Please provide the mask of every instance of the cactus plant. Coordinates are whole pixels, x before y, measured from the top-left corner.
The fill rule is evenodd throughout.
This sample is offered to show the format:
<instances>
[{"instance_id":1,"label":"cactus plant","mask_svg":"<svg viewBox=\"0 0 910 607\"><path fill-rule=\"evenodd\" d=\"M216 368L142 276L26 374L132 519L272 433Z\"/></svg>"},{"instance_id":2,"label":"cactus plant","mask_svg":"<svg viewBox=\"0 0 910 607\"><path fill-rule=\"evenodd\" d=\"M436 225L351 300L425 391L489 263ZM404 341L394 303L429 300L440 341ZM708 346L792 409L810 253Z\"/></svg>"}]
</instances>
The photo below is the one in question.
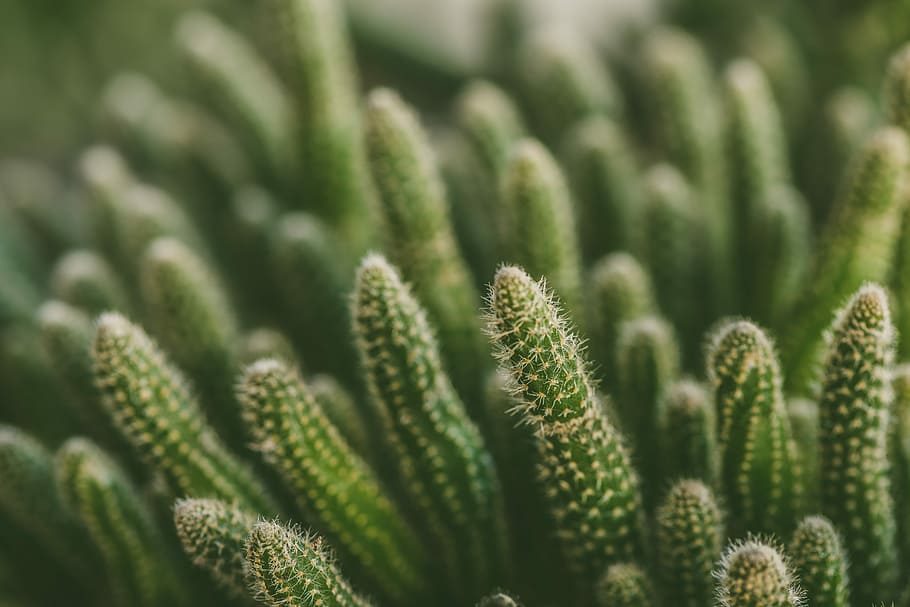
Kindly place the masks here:
<instances>
[{"instance_id":1,"label":"cactus plant","mask_svg":"<svg viewBox=\"0 0 910 607\"><path fill-rule=\"evenodd\" d=\"M819 516L810 516L803 519L797 527L788 549L793 559L793 568L806 595L808 606L829 605L833 607L845 607L849 605L846 557L838 533L826 518Z\"/></svg>"},{"instance_id":2,"label":"cactus plant","mask_svg":"<svg viewBox=\"0 0 910 607\"><path fill-rule=\"evenodd\" d=\"M788 564L779 550L773 546L758 540L750 539L740 542L731 544L725 551L717 572L716 596L719 604L728 607L799 607L802 603L802 592L796 582Z\"/></svg>"}]
</instances>

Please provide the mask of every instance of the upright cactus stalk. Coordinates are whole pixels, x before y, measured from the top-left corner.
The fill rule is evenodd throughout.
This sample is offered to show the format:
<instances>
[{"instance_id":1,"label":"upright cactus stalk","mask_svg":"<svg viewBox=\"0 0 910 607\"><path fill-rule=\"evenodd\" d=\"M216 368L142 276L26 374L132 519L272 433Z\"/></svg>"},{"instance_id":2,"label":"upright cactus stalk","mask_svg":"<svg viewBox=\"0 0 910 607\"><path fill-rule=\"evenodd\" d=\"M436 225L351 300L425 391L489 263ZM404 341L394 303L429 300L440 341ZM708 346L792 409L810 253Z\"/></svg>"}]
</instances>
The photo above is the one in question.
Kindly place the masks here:
<instances>
[{"instance_id":1,"label":"upright cactus stalk","mask_svg":"<svg viewBox=\"0 0 910 607\"><path fill-rule=\"evenodd\" d=\"M116 310L125 311L129 308L126 290L119 277L106 259L89 250L72 250L60 258L55 265L50 279L51 289L57 299L82 309L88 314L93 316L106 311Z\"/></svg>"},{"instance_id":2,"label":"upright cactus stalk","mask_svg":"<svg viewBox=\"0 0 910 607\"><path fill-rule=\"evenodd\" d=\"M321 537L313 535L302 535L295 530L275 522L261 521L253 527L246 543L245 556L249 569L247 576L250 590L266 607L370 607L372 602L355 592L339 570L329 549Z\"/></svg>"},{"instance_id":3,"label":"upright cactus stalk","mask_svg":"<svg viewBox=\"0 0 910 607\"><path fill-rule=\"evenodd\" d=\"M897 308L895 312L899 338L897 350L902 361L910 358L910 276L910 221L910 208L904 208L893 276L893 286ZM885 76L882 95L888 121L901 128L905 133L910 134L910 45L905 45L892 56Z\"/></svg>"},{"instance_id":4,"label":"upright cactus stalk","mask_svg":"<svg viewBox=\"0 0 910 607\"><path fill-rule=\"evenodd\" d=\"M654 593L651 582L647 575L638 565L630 563L617 563L609 567L598 583L596 604L600 607L652 607L655 603Z\"/></svg>"},{"instance_id":5,"label":"upright cactus stalk","mask_svg":"<svg viewBox=\"0 0 910 607\"><path fill-rule=\"evenodd\" d=\"M910 562L910 364L897 365L892 371L891 384L894 392L893 415L889 425L888 438L889 457L891 465L892 493L895 499L895 505L901 562L905 568Z\"/></svg>"},{"instance_id":6,"label":"upright cactus stalk","mask_svg":"<svg viewBox=\"0 0 910 607\"><path fill-rule=\"evenodd\" d=\"M511 595L504 592L497 592L484 597L477 603L476 607L522 607L521 603Z\"/></svg>"},{"instance_id":7,"label":"upright cactus stalk","mask_svg":"<svg viewBox=\"0 0 910 607\"><path fill-rule=\"evenodd\" d=\"M391 259L400 268L405 279L412 283L415 293L426 308L439 333L439 340L454 383L468 403L480 402L476 379L483 375L486 348L480 339L477 315L479 297L466 265L459 252L450 221L445 195L430 147L413 111L392 91L380 88L369 95L366 108L367 146L372 174L378 190L385 220L387 244ZM472 407L472 414L480 411Z\"/></svg>"},{"instance_id":8,"label":"upright cactus stalk","mask_svg":"<svg viewBox=\"0 0 910 607\"><path fill-rule=\"evenodd\" d=\"M848 593L847 560L838 533L827 519L821 516L810 516L803 519L796 528L788 550L792 558L793 570L806 594L806 607L847 607L850 603Z\"/></svg>"},{"instance_id":9,"label":"upright cactus stalk","mask_svg":"<svg viewBox=\"0 0 910 607\"><path fill-rule=\"evenodd\" d=\"M718 442L720 454L720 478L724 496L731 511L737 513L733 536L749 531L785 533L789 531L799 510L798 464L782 393L782 378L772 343L760 328L748 321L729 321L717 329L712 338L707 355L708 372L718 415Z\"/></svg>"},{"instance_id":10,"label":"upright cactus stalk","mask_svg":"<svg viewBox=\"0 0 910 607\"><path fill-rule=\"evenodd\" d=\"M750 539L734 543L728 547L724 554L716 574L717 581L716 592L717 604L722 607L800 607L802 603L802 592L797 584L787 563L778 549L759 540Z\"/></svg>"},{"instance_id":11,"label":"upright cactus stalk","mask_svg":"<svg viewBox=\"0 0 910 607\"><path fill-rule=\"evenodd\" d=\"M841 194L817 246L811 276L790 317L798 319L796 323L788 326L783 358L789 391L804 394L810 390L821 351L821 336L837 306L866 281L884 281L889 277L900 227L900 219L903 208L903 186L905 173L910 159L910 145L906 134L894 127L884 127L875 133L856 155Z\"/></svg>"},{"instance_id":12,"label":"upright cactus stalk","mask_svg":"<svg viewBox=\"0 0 910 607\"><path fill-rule=\"evenodd\" d=\"M181 597L178 576L173 566L173 559L156 525L151 511L119 467L100 449L87 439L73 437L61 446L56 457L56 473L62 497L84 526L103 558L110 587L112 605L153 607L162 604L182 604L185 597Z\"/></svg>"},{"instance_id":13,"label":"upright cactus stalk","mask_svg":"<svg viewBox=\"0 0 910 607\"><path fill-rule=\"evenodd\" d=\"M370 255L363 261L358 272L353 300L354 331L370 394L383 411L389 440L397 457L405 491L425 527L439 548L445 569L455 576L456 592L473 591L476 596L501 579L505 562L505 535L500 487L491 455L444 372L435 339L425 313L389 263L382 256Z\"/></svg>"},{"instance_id":14,"label":"upright cactus stalk","mask_svg":"<svg viewBox=\"0 0 910 607\"><path fill-rule=\"evenodd\" d=\"M787 401L787 407L793 438L797 448L802 476L802 484L804 492L804 503L806 512L818 511L818 500L821 487L819 482L819 410L817 402L803 398L794 398Z\"/></svg>"},{"instance_id":15,"label":"upright cactus stalk","mask_svg":"<svg viewBox=\"0 0 910 607\"><path fill-rule=\"evenodd\" d=\"M661 450L661 471L663 480L671 480L686 478L698 479L713 487L718 476L718 462L715 410L708 391L700 384L690 379L685 378L674 382L666 387L661 398L663 402L658 408L657 435L662 437L664 444Z\"/></svg>"},{"instance_id":16,"label":"upright cactus stalk","mask_svg":"<svg viewBox=\"0 0 910 607\"><path fill-rule=\"evenodd\" d=\"M356 562L359 569L386 595L400 602L412 601L424 591L421 578L426 557L416 537L370 469L345 440L318 403L310 388L304 383L297 372L278 360L264 359L253 364L245 370L238 386L238 393L250 431L263 455L279 472L295 495L307 521L329 537L337 548Z\"/></svg>"},{"instance_id":17,"label":"upright cactus stalk","mask_svg":"<svg viewBox=\"0 0 910 607\"><path fill-rule=\"evenodd\" d=\"M243 596L246 590L244 551L246 540L257 521L256 515L236 505L218 499L179 499L174 506L174 522L177 534L183 548L194 564L208 571L219 586L233 596Z\"/></svg>"},{"instance_id":18,"label":"upright cactus stalk","mask_svg":"<svg viewBox=\"0 0 910 607\"><path fill-rule=\"evenodd\" d=\"M894 338L886 291L873 284L867 284L858 291L838 314L833 325L831 340L824 367L823 384L820 400L821 492L823 512L842 533L850 565L851 590L855 604L869 604L882 598L896 599L897 566L896 523L890 487L887 436L891 396L888 374Z\"/></svg>"},{"instance_id":19,"label":"upright cactus stalk","mask_svg":"<svg viewBox=\"0 0 910 607\"><path fill-rule=\"evenodd\" d=\"M598 400L581 351L581 344L560 315L560 308L543 286L517 267L507 266L499 270L490 293L488 330L502 366L509 375L522 418L535 432L539 455L538 466L539 478L554 517L565 554L578 575L583 594L590 595L596 581L610 564L635 559L641 552L643 516L637 478L618 432L608 422Z\"/></svg>"},{"instance_id":20,"label":"upright cactus stalk","mask_svg":"<svg viewBox=\"0 0 910 607\"><path fill-rule=\"evenodd\" d=\"M657 532L656 530L657 561L661 584L668 596L673 596L680 607L700 607L710 604L714 589L713 567L721 554L723 537L723 518L711 491L702 481L683 479L674 483L656 511Z\"/></svg>"},{"instance_id":21,"label":"upright cactus stalk","mask_svg":"<svg viewBox=\"0 0 910 607\"><path fill-rule=\"evenodd\" d=\"M334 378L325 374L321 374L312 377L308 383L313 396L320 409L348 444L365 462L369 463L374 456L373 451L374 440L370 433L370 429L368 413L361 409L360 403Z\"/></svg>"},{"instance_id":22,"label":"upright cactus stalk","mask_svg":"<svg viewBox=\"0 0 910 607\"><path fill-rule=\"evenodd\" d=\"M277 511L276 506L263 487L247 468L230 453L206 421L183 376L169 361L146 333L118 313L106 313L99 318L93 345L94 372L97 384L108 412L122 433L151 468L164 476L172 494L199 497L215 497L235 502L257 513L271 514Z\"/></svg>"},{"instance_id":23,"label":"upright cactus stalk","mask_svg":"<svg viewBox=\"0 0 910 607\"><path fill-rule=\"evenodd\" d=\"M567 184L555 160L543 146L534 140L525 139L516 143L503 173L500 200L503 210L503 232L500 236L507 244L506 259L523 267L535 278L544 277L565 303L565 307L572 312L577 322L581 321L581 254L577 238L573 206Z\"/></svg>"}]
</instances>

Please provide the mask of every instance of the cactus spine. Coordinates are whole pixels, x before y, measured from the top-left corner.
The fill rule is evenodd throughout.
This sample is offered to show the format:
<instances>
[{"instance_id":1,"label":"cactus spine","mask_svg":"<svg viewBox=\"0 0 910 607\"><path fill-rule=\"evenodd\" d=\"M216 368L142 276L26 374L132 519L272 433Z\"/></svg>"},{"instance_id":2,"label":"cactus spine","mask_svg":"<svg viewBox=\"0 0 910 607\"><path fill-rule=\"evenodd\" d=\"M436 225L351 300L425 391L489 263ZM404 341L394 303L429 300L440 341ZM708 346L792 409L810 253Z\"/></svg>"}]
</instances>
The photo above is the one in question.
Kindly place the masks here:
<instances>
[{"instance_id":1,"label":"cactus spine","mask_svg":"<svg viewBox=\"0 0 910 607\"><path fill-rule=\"evenodd\" d=\"M792 558L793 569L806 593L806 607L846 607L850 604L848 594L847 561L838 533L826 518L819 516L810 516L803 519L796 528L788 550Z\"/></svg>"},{"instance_id":2,"label":"cactus spine","mask_svg":"<svg viewBox=\"0 0 910 607\"><path fill-rule=\"evenodd\" d=\"M733 544L725 551L716 575L717 579L716 596L718 605L722 607L799 607L802 603L802 594L794 579L787 563L778 549L758 540L751 539Z\"/></svg>"}]
</instances>

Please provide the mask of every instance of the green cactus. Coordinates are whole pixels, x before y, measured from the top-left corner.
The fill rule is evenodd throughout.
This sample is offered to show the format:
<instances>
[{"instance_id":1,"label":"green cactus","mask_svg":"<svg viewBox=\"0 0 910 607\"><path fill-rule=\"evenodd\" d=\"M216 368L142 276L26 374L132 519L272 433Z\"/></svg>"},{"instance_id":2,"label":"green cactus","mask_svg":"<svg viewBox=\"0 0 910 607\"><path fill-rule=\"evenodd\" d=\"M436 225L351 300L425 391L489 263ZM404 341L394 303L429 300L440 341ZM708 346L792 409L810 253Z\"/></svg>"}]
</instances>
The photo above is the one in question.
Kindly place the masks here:
<instances>
[{"instance_id":1,"label":"green cactus","mask_svg":"<svg viewBox=\"0 0 910 607\"><path fill-rule=\"evenodd\" d=\"M511 595L501 591L483 597L477 604L476 607L521 607L521 603Z\"/></svg>"},{"instance_id":2,"label":"green cactus","mask_svg":"<svg viewBox=\"0 0 910 607\"><path fill-rule=\"evenodd\" d=\"M804 518L797 527L793 535L788 551L792 558L793 570L806 594L806 607L847 607L850 603L848 595L847 560L839 535L830 522L825 517L815 515Z\"/></svg>"},{"instance_id":3,"label":"green cactus","mask_svg":"<svg viewBox=\"0 0 910 607\"><path fill-rule=\"evenodd\" d=\"M668 596L673 596L680 607L697 607L711 604L714 586L713 568L721 553L724 534L722 514L710 489L700 480L681 479L674 482L656 511L656 555L661 584Z\"/></svg>"},{"instance_id":4,"label":"green cactus","mask_svg":"<svg viewBox=\"0 0 910 607\"><path fill-rule=\"evenodd\" d=\"M523 139L514 145L506 166L503 170L500 195L504 230L501 236L506 243L506 259L522 266L535 278L545 278L577 320L581 322L581 254L577 238L573 206L567 184L555 160L541 144L533 140Z\"/></svg>"},{"instance_id":5,"label":"green cactus","mask_svg":"<svg viewBox=\"0 0 910 607\"><path fill-rule=\"evenodd\" d=\"M830 347L824 365L823 383L819 405L820 429L820 471L822 511L841 532L850 563L851 592L855 604L867 604L883 597L893 599L897 592L897 551L894 506L890 492L889 465L887 457L887 427L891 397L887 373L891 362L894 334L886 291L873 284L867 284L860 289L837 315L832 327Z\"/></svg>"},{"instance_id":6,"label":"green cactus","mask_svg":"<svg viewBox=\"0 0 910 607\"><path fill-rule=\"evenodd\" d=\"M82 309L88 314L93 316L105 311L117 310L124 311L129 310L127 292L119 277L106 259L89 250L72 250L60 258L53 268L50 280L51 290L56 298L71 305Z\"/></svg>"},{"instance_id":7,"label":"green cactus","mask_svg":"<svg viewBox=\"0 0 910 607\"><path fill-rule=\"evenodd\" d=\"M652 585L646 573L637 565L629 563L618 563L610 566L598 583L596 604L600 607L650 607L655 604L655 600Z\"/></svg>"},{"instance_id":8,"label":"green cactus","mask_svg":"<svg viewBox=\"0 0 910 607\"><path fill-rule=\"evenodd\" d=\"M331 376L324 374L312 376L308 382L312 395L320 409L336 428L347 443L364 461L369 463L373 457L373 439L370 434L368 413L360 409L360 405L348 391L336 380Z\"/></svg>"},{"instance_id":9,"label":"green cactus","mask_svg":"<svg viewBox=\"0 0 910 607\"><path fill-rule=\"evenodd\" d=\"M891 373L891 384L894 392L893 413L889 424L888 439L889 457L891 465L892 493L894 497L901 561L905 567L910 561L910 365L902 364L894 367Z\"/></svg>"},{"instance_id":10,"label":"green cactus","mask_svg":"<svg viewBox=\"0 0 910 607\"><path fill-rule=\"evenodd\" d=\"M733 320L718 327L711 339L707 354L708 372L717 414L720 482L727 505L739 516L730 524L734 536L747 531L784 533L789 531L799 510L800 493L798 464L782 393L782 377L772 342L761 329L749 321Z\"/></svg>"},{"instance_id":11,"label":"green cactus","mask_svg":"<svg viewBox=\"0 0 910 607\"><path fill-rule=\"evenodd\" d=\"M86 438L72 438L62 445L56 455L56 476L63 499L87 531L103 558L113 604L125 606L155 606L163 603L180 604L184 602L179 589L179 581L167 546L155 523L152 513L124 473L103 451Z\"/></svg>"},{"instance_id":12,"label":"green cactus","mask_svg":"<svg viewBox=\"0 0 910 607\"><path fill-rule=\"evenodd\" d=\"M805 510L809 512L817 510L820 487L819 481L819 408L817 402L799 397L788 400L787 410L793 437L799 457L799 468L802 474L802 482Z\"/></svg>"},{"instance_id":13,"label":"green cactus","mask_svg":"<svg viewBox=\"0 0 910 607\"><path fill-rule=\"evenodd\" d=\"M276 512L277 508L265 489L249 470L230 453L206 421L183 376L170 362L144 331L118 313L106 313L99 318L93 344L94 373L105 407L121 432L151 468L164 476L172 494L199 497L215 497L233 501L258 513L269 514Z\"/></svg>"},{"instance_id":14,"label":"green cactus","mask_svg":"<svg viewBox=\"0 0 910 607\"><path fill-rule=\"evenodd\" d=\"M725 551L716 575L717 581L716 592L717 604L723 607L800 607L802 603L802 592L795 580L787 562L778 549L759 540L750 539L731 544Z\"/></svg>"},{"instance_id":15,"label":"green cactus","mask_svg":"<svg viewBox=\"0 0 910 607\"><path fill-rule=\"evenodd\" d=\"M279 472L293 492L307 520L331 538L335 546L354 559L375 586L398 601L405 601L423 592L421 576L425 557L414 533L408 526L369 468L351 448L323 410L310 389L294 370L277 360L264 359L253 364L245 370L239 384L238 393L250 432L264 456Z\"/></svg>"},{"instance_id":16,"label":"green cactus","mask_svg":"<svg viewBox=\"0 0 910 607\"><path fill-rule=\"evenodd\" d=\"M910 131L910 45L905 44L893 54L888 64L883 86L882 98L885 111L890 122L906 131Z\"/></svg>"},{"instance_id":17,"label":"green cactus","mask_svg":"<svg viewBox=\"0 0 910 607\"><path fill-rule=\"evenodd\" d=\"M596 580L610 564L634 558L640 553L642 537L642 511L637 478L619 434L606 418L598 402L578 339L560 316L560 308L545 289L519 268L507 266L499 270L490 293L490 314L488 330L502 365L509 375L519 404L518 411L536 434L539 479L551 508L565 555L579 576L583 594L590 593Z\"/></svg>"},{"instance_id":18,"label":"green cactus","mask_svg":"<svg viewBox=\"0 0 910 607\"><path fill-rule=\"evenodd\" d=\"M817 245L810 277L789 318L799 319L788 326L783 358L789 391L806 394L812 382L821 351L821 336L835 308L865 281L883 281L889 277L900 227L900 219L903 206L902 184L910 156L910 147L906 134L893 127L884 127L875 133L855 156L845 184Z\"/></svg>"},{"instance_id":19,"label":"green cactus","mask_svg":"<svg viewBox=\"0 0 910 607\"><path fill-rule=\"evenodd\" d=\"M274 358L295 366L300 366L299 359L293 345L286 335L276 329L268 327L258 327L249 331L242 336L238 349L237 360L244 367L258 360L265 358Z\"/></svg>"},{"instance_id":20,"label":"green cactus","mask_svg":"<svg viewBox=\"0 0 910 607\"><path fill-rule=\"evenodd\" d=\"M508 94L489 81L477 80L467 85L455 102L455 114L456 122L467 139L473 152L479 156L479 164L490 187L495 188L514 143L524 135L526 130L520 111Z\"/></svg>"},{"instance_id":21,"label":"green cactus","mask_svg":"<svg viewBox=\"0 0 910 607\"><path fill-rule=\"evenodd\" d=\"M258 600L269 607L297 606L302 607L368 607L373 604L370 600L355 592L349 583L341 574L328 547L320 536L312 535L302 535L298 531L275 522L261 521L252 528L245 546L245 556L249 569L247 576L250 590Z\"/></svg>"},{"instance_id":22,"label":"green cactus","mask_svg":"<svg viewBox=\"0 0 910 607\"><path fill-rule=\"evenodd\" d=\"M214 499L191 499L179 499L174 506L174 523L177 535L185 552L195 565L208 571L219 586L233 596L243 596L246 590L244 551L247 538L257 521L256 515L234 504Z\"/></svg>"},{"instance_id":23,"label":"green cactus","mask_svg":"<svg viewBox=\"0 0 910 607\"><path fill-rule=\"evenodd\" d=\"M673 480L683 478L698 479L713 487L718 477L718 460L716 430L716 413L708 391L700 384L690 379L684 378L669 384L663 392L662 401L657 410L657 435L663 438L664 443L661 453L660 469L663 479Z\"/></svg>"},{"instance_id":24,"label":"green cactus","mask_svg":"<svg viewBox=\"0 0 910 607\"><path fill-rule=\"evenodd\" d=\"M207 263L181 242L172 238L158 238L150 244L141 261L140 285L148 326L175 363L189 375L200 392L200 400L222 436L232 445L241 445L245 437L240 422L239 412L233 397L232 384L237 367L234 351L239 332L237 317L219 278Z\"/></svg>"},{"instance_id":25,"label":"green cactus","mask_svg":"<svg viewBox=\"0 0 910 607\"><path fill-rule=\"evenodd\" d=\"M177 43L194 76L208 88L209 96L220 104L222 112L240 129L259 162L277 184L290 178L294 160L294 141L292 136L295 117L292 103L288 93L269 67L243 37L211 15L203 12L193 12L184 16L178 24L176 32Z\"/></svg>"},{"instance_id":26,"label":"green cactus","mask_svg":"<svg viewBox=\"0 0 910 607\"><path fill-rule=\"evenodd\" d=\"M501 578L506 557L502 497L492 457L443 370L436 342L425 313L392 266L382 256L370 255L362 263L358 273L353 299L354 332L371 396L382 411L388 440L398 461L405 493L426 529L439 548L444 570L455 576L453 591L462 592L467 588L478 594Z\"/></svg>"},{"instance_id":27,"label":"green cactus","mask_svg":"<svg viewBox=\"0 0 910 607\"><path fill-rule=\"evenodd\" d=\"M385 220L387 244L391 260L400 268L405 279L412 283L415 293L426 308L439 333L439 340L454 383L469 404L479 403L478 377L483 372L486 348L479 336L479 297L457 246L450 222L444 193L432 154L415 114L395 92L380 88L369 94L366 112L367 148L373 177L377 186ZM472 414L479 414L479 408L471 407Z\"/></svg>"}]
</instances>

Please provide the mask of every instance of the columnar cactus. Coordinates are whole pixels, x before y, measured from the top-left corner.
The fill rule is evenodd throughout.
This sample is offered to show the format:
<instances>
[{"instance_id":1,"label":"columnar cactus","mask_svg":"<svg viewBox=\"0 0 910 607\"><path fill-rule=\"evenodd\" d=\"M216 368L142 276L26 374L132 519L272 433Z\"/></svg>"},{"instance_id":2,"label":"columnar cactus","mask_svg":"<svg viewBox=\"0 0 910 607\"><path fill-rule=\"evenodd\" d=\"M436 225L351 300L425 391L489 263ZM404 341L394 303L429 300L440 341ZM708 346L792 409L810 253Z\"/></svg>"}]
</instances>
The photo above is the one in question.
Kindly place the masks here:
<instances>
[{"instance_id":1,"label":"columnar cactus","mask_svg":"<svg viewBox=\"0 0 910 607\"><path fill-rule=\"evenodd\" d=\"M484 597L478 602L476 607L521 607L521 603L517 601L514 597L504 592L498 592Z\"/></svg>"},{"instance_id":2,"label":"columnar cactus","mask_svg":"<svg viewBox=\"0 0 910 607\"><path fill-rule=\"evenodd\" d=\"M787 562L778 549L759 540L750 539L742 542L733 543L726 549L716 574L717 579L716 596L718 605L725 607L800 607L802 603L802 592L795 580Z\"/></svg>"},{"instance_id":3,"label":"columnar cactus","mask_svg":"<svg viewBox=\"0 0 910 607\"><path fill-rule=\"evenodd\" d=\"M237 388L246 421L259 450L278 471L294 494L307 520L327 535L338 549L352 558L378 588L397 601L408 601L423 592L421 578L426 557L416 537L372 472L341 435L296 371L276 359L265 359L252 364L244 372Z\"/></svg>"},{"instance_id":4,"label":"columnar cactus","mask_svg":"<svg viewBox=\"0 0 910 607\"><path fill-rule=\"evenodd\" d=\"M257 512L267 514L276 512L277 508L265 489L249 470L230 453L206 421L183 376L169 361L144 331L118 313L106 313L99 318L93 345L94 371L97 384L108 412L122 433L152 469L164 475L173 494L203 497L216 497L237 502Z\"/></svg>"},{"instance_id":5,"label":"columnar cactus","mask_svg":"<svg viewBox=\"0 0 910 607\"><path fill-rule=\"evenodd\" d=\"M124 311L128 309L128 302L126 289L120 278L105 258L89 250L72 250L58 260L51 274L51 288L56 298L73 306L83 309L87 314L94 315L105 311L116 310Z\"/></svg>"},{"instance_id":6,"label":"columnar cactus","mask_svg":"<svg viewBox=\"0 0 910 607\"><path fill-rule=\"evenodd\" d=\"M762 330L749 321L729 321L715 331L707 355L708 371L717 410L718 438L721 486L729 508L738 513L738 520L733 523L734 535L747 531L788 532L799 509L798 466L782 393L782 379L773 345Z\"/></svg>"},{"instance_id":7,"label":"columnar cactus","mask_svg":"<svg viewBox=\"0 0 910 607\"><path fill-rule=\"evenodd\" d=\"M879 597L896 597L897 553L894 505L890 490L889 467L887 456L887 431L891 394L888 383L888 368L891 362L894 333L886 292L872 283L862 287L837 314L825 363L820 401L820 472L822 511L842 533L850 565L853 599L856 604L872 603Z\"/></svg>"},{"instance_id":8,"label":"columnar cactus","mask_svg":"<svg viewBox=\"0 0 910 607\"><path fill-rule=\"evenodd\" d=\"M662 395L663 402L658 408L657 426L659 435L664 437L661 459L661 473L663 479L695 478L713 487L718 475L718 464L715 408L708 391L700 384L690 379L681 379L667 386Z\"/></svg>"},{"instance_id":9,"label":"columnar cactus","mask_svg":"<svg viewBox=\"0 0 910 607\"><path fill-rule=\"evenodd\" d=\"M393 267L382 256L370 255L363 261L358 272L353 299L354 332L371 396L383 411L388 440L396 457L406 496L415 506L416 513L440 550L444 568L455 576L455 583L478 593L501 576L505 560L504 523L499 481L492 460L478 429L470 419L442 367L437 345L425 313Z\"/></svg>"},{"instance_id":10,"label":"columnar cactus","mask_svg":"<svg viewBox=\"0 0 910 607\"><path fill-rule=\"evenodd\" d=\"M893 415L889 425L888 445L891 466L892 492L894 499L902 563L910 563L910 365L902 364L892 370L891 384L894 392Z\"/></svg>"},{"instance_id":11,"label":"columnar cactus","mask_svg":"<svg viewBox=\"0 0 910 607\"><path fill-rule=\"evenodd\" d=\"M819 516L810 516L803 519L797 527L788 549L791 556L793 569L806 595L806 607L847 607L850 603L848 595L847 561L838 533L826 518Z\"/></svg>"},{"instance_id":12,"label":"columnar cactus","mask_svg":"<svg viewBox=\"0 0 910 607\"><path fill-rule=\"evenodd\" d=\"M610 564L632 559L640 554L642 539L642 509L637 478L622 440L601 409L577 338L560 315L560 309L544 286L517 267L507 266L498 271L490 293L488 330L502 366L510 376L520 415L535 433L538 455L539 479L550 505L565 553L580 579L583 592L590 592L596 580Z\"/></svg>"},{"instance_id":13,"label":"columnar cactus","mask_svg":"<svg viewBox=\"0 0 910 607\"><path fill-rule=\"evenodd\" d=\"M627 563L617 563L609 567L598 583L597 592L597 605L601 607L650 607L655 604L651 583L647 575L638 565Z\"/></svg>"}]
</instances>

